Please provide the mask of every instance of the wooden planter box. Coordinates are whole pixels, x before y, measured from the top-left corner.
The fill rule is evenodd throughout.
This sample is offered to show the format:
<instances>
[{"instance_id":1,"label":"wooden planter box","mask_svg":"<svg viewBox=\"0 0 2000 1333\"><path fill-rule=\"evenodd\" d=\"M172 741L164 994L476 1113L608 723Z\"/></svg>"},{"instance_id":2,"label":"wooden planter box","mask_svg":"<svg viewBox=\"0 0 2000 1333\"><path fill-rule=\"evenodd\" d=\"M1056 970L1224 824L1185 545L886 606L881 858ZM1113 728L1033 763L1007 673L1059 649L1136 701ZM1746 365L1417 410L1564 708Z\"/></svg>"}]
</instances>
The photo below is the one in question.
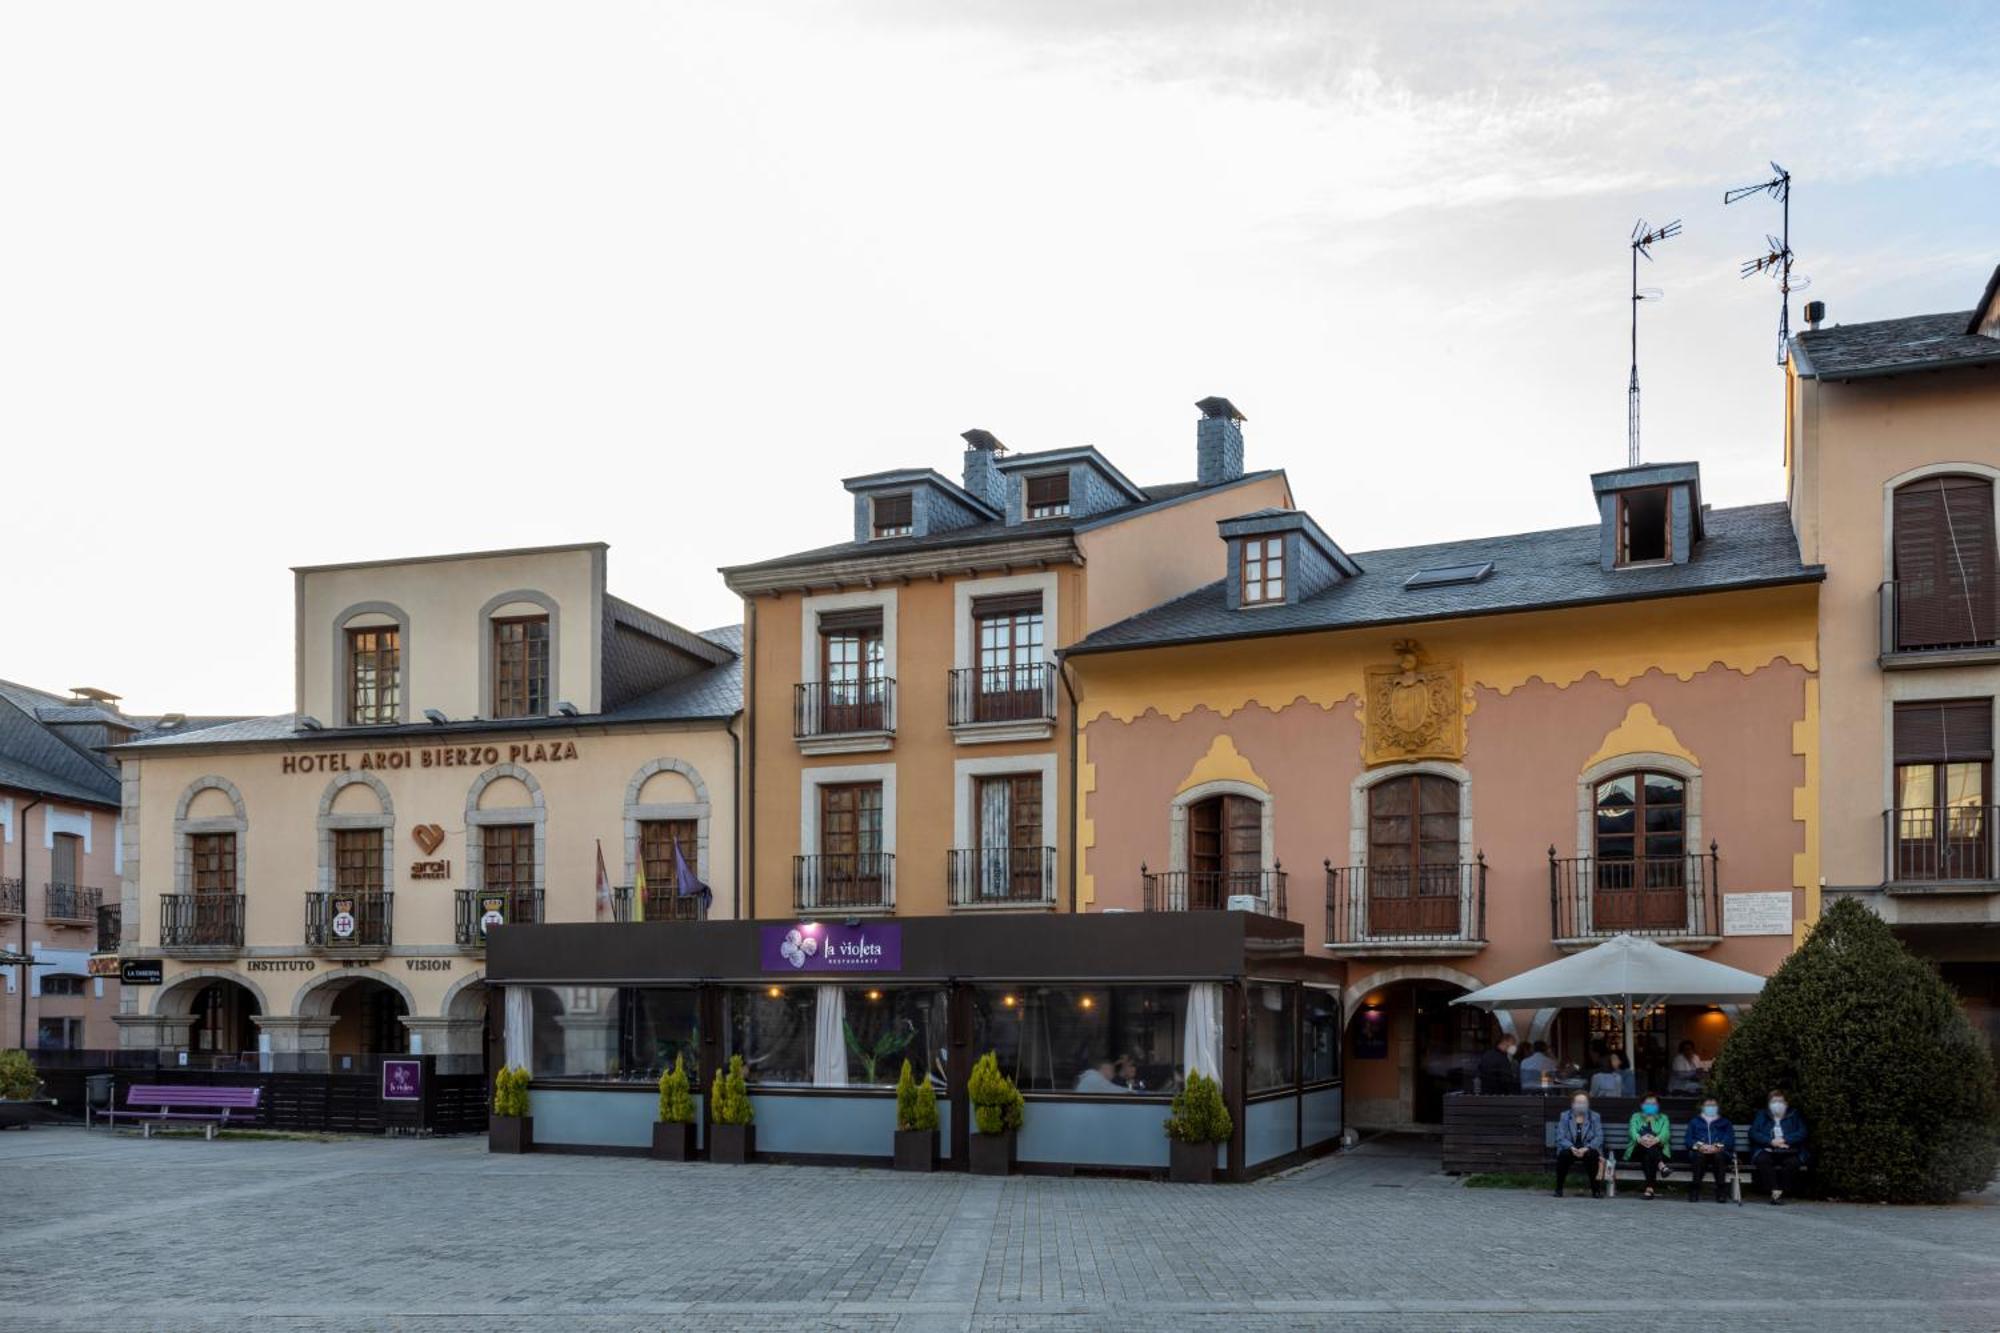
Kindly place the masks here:
<instances>
[{"instance_id":1,"label":"wooden planter box","mask_svg":"<svg viewBox=\"0 0 2000 1333\"><path fill-rule=\"evenodd\" d=\"M689 1161L696 1159L696 1142L695 1127L694 1123L655 1122L652 1133L651 1156L656 1160Z\"/></svg>"},{"instance_id":2,"label":"wooden planter box","mask_svg":"<svg viewBox=\"0 0 2000 1333\"><path fill-rule=\"evenodd\" d=\"M533 1144L532 1136L533 1116L517 1117L493 1115L489 1117L489 1151L495 1153L519 1154L531 1151Z\"/></svg>"},{"instance_id":3,"label":"wooden planter box","mask_svg":"<svg viewBox=\"0 0 2000 1333\"><path fill-rule=\"evenodd\" d=\"M1005 1131L998 1134L973 1133L969 1137L968 1164L972 1174L995 1176L1011 1175L1016 1161L1016 1149L1017 1131Z\"/></svg>"},{"instance_id":4,"label":"wooden planter box","mask_svg":"<svg viewBox=\"0 0 2000 1333\"><path fill-rule=\"evenodd\" d=\"M755 1158L755 1124L740 1125L710 1124L708 1131L710 1160L717 1163L746 1164Z\"/></svg>"},{"instance_id":5,"label":"wooden planter box","mask_svg":"<svg viewBox=\"0 0 2000 1333\"><path fill-rule=\"evenodd\" d=\"M896 1130L894 1136L894 1169L900 1171L935 1172L939 1156L939 1131L934 1130Z\"/></svg>"},{"instance_id":6,"label":"wooden planter box","mask_svg":"<svg viewBox=\"0 0 2000 1333\"><path fill-rule=\"evenodd\" d=\"M1216 1145L1211 1143L1198 1143L1170 1140L1170 1180L1177 1183L1209 1184L1214 1182Z\"/></svg>"}]
</instances>

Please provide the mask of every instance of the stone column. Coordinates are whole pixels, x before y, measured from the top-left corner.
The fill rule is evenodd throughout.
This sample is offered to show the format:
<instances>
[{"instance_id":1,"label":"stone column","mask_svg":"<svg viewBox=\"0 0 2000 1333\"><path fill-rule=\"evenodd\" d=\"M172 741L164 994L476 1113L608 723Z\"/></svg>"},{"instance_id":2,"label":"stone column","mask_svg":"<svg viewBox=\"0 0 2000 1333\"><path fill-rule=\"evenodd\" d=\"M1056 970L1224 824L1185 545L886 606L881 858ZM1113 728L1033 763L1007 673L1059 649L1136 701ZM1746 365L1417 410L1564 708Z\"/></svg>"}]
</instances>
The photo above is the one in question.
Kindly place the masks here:
<instances>
[{"instance_id":1,"label":"stone column","mask_svg":"<svg viewBox=\"0 0 2000 1333\"><path fill-rule=\"evenodd\" d=\"M190 1048L193 1022L190 1015L165 1015L118 1013L112 1017L118 1029L121 1050L184 1051Z\"/></svg>"},{"instance_id":2,"label":"stone column","mask_svg":"<svg viewBox=\"0 0 2000 1333\"><path fill-rule=\"evenodd\" d=\"M263 1038L268 1038L271 1070L282 1072L301 1071L324 1072L329 1068L330 1035L336 1021L333 1017L300 1017L256 1014L252 1019Z\"/></svg>"},{"instance_id":3,"label":"stone column","mask_svg":"<svg viewBox=\"0 0 2000 1333\"><path fill-rule=\"evenodd\" d=\"M483 1019L404 1016L401 1021L411 1036L411 1053L441 1056L450 1055L483 1055L485 1048L485 1024Z\"/></svg>"}]
</instances>

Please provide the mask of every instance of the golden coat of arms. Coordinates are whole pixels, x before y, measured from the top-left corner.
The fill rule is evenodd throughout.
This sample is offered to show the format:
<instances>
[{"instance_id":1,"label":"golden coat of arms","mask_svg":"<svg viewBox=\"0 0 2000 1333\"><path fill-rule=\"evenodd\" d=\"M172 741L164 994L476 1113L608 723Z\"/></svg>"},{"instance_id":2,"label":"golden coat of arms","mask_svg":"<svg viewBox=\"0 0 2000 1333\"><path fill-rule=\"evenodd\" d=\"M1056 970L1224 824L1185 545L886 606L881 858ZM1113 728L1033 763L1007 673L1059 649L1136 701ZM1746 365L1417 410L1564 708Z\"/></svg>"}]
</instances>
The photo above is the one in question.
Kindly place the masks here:
<instances>
[{"instance_id":1,"label":"golden coat of arms","mask_svg":"<svg viewBox=\"0 0 2000 1333\"><path fill-rule=\"evenodd\" d=\"M1458 663L1423 662L1417 642L1405 639L1396 643L1397 664L1365 668L1364 735L1364 762L1369 765L1424 759L1460 760L1464 752L1464 720Z\"/></svg>"}]
</instances>

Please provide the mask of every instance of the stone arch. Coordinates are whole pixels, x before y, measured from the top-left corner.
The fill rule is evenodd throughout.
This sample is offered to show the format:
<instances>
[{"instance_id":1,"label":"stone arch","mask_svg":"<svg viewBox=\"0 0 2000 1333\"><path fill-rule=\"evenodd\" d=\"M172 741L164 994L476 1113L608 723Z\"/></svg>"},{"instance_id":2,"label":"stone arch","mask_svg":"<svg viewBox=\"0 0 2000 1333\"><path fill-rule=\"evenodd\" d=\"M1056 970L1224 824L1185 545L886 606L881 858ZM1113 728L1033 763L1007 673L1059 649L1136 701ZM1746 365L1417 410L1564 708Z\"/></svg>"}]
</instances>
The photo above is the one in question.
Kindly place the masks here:
<instances>
[{"instance_id":1,"label":"stone arch","mask_svg":"<svg viewBox=\"0 0 2000 1333\"><path fill-rule=\"evenodd\" d=\"M177 803L175 817L177 822L187 820L190 807L194 799L203 791L212 789L222 791L232 804L235 819L246 820L245 805L239 789L226 778L211 774L193 780L184 789Z\"/></svg>"},{"instance_id":2,"label":"stone arch","mask_svg":"<svg viewBox=\"0 0 2000 1333\"><path fill-rule=\"evenodd\" d=\"M328 783L320 799L316 824L316 838L318 850L317 885L320 892L331 892L335 887L335 833L342 830L374 830L380 834L383 872L382 890L390 892L394 887L394 836L395 818L393 801L387 786L372 773L358 772L338 775ZM364 785L372 790L380 803L379 813L335 814L333 808L339 794L345 787Z\"/></svg>"},{"instance_id":3,"label":"stone arch","mask_svg":"<svg viewBox=\"0 0 2000 1333\"><path fill-rule=\"evenodd\" d=\"M548 614L548 711L553 714L556 704L562 697L560 690L561 670L560 605L553 597L536 589L515 589L495 594L481 606L476 616L475 641L479 646L479 689L478 714L484 716L490 708L492 699L492 636L488 624L495 610L513 603L522 602L541 607Z\"/></svg>"},{"instance_id":4,"label":"stone arch","mask_svg":"<svg viewBox=\"0 0 2000 1333\"><path fill-rule=\"evenodd\" d=\"M1477 854L1474 837L1472 780L1469 771L1461 764L1436 759L1380 765L1357 774L1350 784L1349 865L1366 866L1368 847L1368 792L1376 785L1396 778L1423 775L1443 777L1457 782L1459 791L1459 863L1470 863Z\"/></svg>"},{"instance_id":5,"label":"stone arch","mask_svg":"<svg viewBox=\"0 0 2000 1333\"><path fill-rule=\"evenodd\" d=\"M336 664L331 716L338 719L341 725L356 725L348 715L347 656L346 632L351 621L363 615L379 615L394 620L397 632L397 723L408 723L410 719L410 692L408 688L412 649L411 618L399 605L385 601L364 601L346 607L332 619L332 655L328 660Z\"/></svg>"},{"instance_id":6,"label":"stone arch","mask_svg":"<svg viewBox=\"0 0 2000 1333\"><path fill-rule=\"evenodd\" d=\"M1271 872L1276 866L1274 797L1271 791L1252 782L1235 778L1218 778L1198 783L1179 792L1171 800L1169 810L1169 829L1168 870L1178 872L1187 871L1187 829L1189 807L1213 797L1227 795L1239 796L1258 802L1261 812L1261 846L1260 869Z\"/></svg>"},{"instance_id":7,"label":"stone arch","mask_svg":"<svg viewBox=\"0 0 2000 1333\"><path fill-rule=\"evenodd\" d=\"M232 982L244 988L255 999L260 1014L269 1014L270 1008L267 998L257 983L244 976L225 968L195 968L179 973L155 994L150 1011L153 1016L189 1019L193 1016L193 998L212 981L219 980Z\"/></svg>"},{"instance_id":8,"label":"stone arch","mask_svg":"<svg viewBox=\"0 0 2000 1333\"><path fill-rule=\"evenodd\" d=\"M449 1019L478 1019L483 1022L485 1010L484 996L485 988L484 971L479 969L453 983L444 995L440 1007L440 1016ZM477 1007L464 1012L455 1012L462 1000L475 995L480 998Z\"/></svg>"},{"instance_id":9,"label":"stone arch","mask_svg":"<svg viewBox=\"0 0 2000 1333\"><path fill-rule=\"evenodd\" d=\"M245 801L235 784L220 775L210 774L194 779L184 788L176 804L174 823L174 893L184 895L192 892L192 838L198 834L229 833L236 837L236 866L239 886L244 881L247 858L247 818ZM210 790L220 791L228 798L233 815L191 818L189 812L193 802L201 793Z\"/></svg>"},{"instance_id":10,"label":"stone arch","mask_svg":"<svg viewBox=\"0 0 2000 1333\"><path fill-rule=\"evenodd\" d=\"M1471 975L1450 967L1434 963L1398 964L1379 970L1348 986L1343 993L1343 1021L1350 1020L1370 992L1396 982L1412 980L1434 980L1456 985L1469 992L1481 989L1486 983ZM1511 1031L1511 1020L1503 1023L1503 1027Z\"/></svg>"},{"instance_id":11,"label":"stone arch","mask_svg":"<svg viewBox=\"0 0 2000 1333\"><path fill-rule=\"evenodd\" d=\"M413 996L406 985L390 973L370 968L342 968L318 975L300 987L294 998L292 1016L298 1018L328 1019L332 1017L332 1005L337 994L353 985L371 981L383 984L400 996L407 1015L418 1012Z\"/></svg>"},{"instance_id":12,"label":"stone arch","mask_svg":"<svg viewBox=\"0 0 2000 1333\"><path fill-rule=\"evenodd\" d=\"M624 884L632 884L639 857L640 823L652 820L694 820L697 826L697 853L695 871L704 883L710 880L709 846L711 805L708 787L697 769L686 761L672 757L659 757L642 764L627 785L623 810L624 838ZM663 803L643 803L638 799L649 778L663 772L677 773L689 782L696 799L691 802Z\"/></svg>"},{"instance_id":13,"label":"stone arch","mask_svg":"<svg viewBox=\"0 0 2000 1333\"><path fill-rule=\"evenodd\" d=\"M531 772L517 764L503 763L491 767L479 774L468 787L465 807L467 886L475 890L484 888L484 847L481 827L491 824L530 824L534 831L534 887L541 890L545 883L546 845L546 816L545 799L539 783ZM481 810L480 799L487 787L503 777L519 780L529 793L531 805Z\"/></svg>"}]
</instances>

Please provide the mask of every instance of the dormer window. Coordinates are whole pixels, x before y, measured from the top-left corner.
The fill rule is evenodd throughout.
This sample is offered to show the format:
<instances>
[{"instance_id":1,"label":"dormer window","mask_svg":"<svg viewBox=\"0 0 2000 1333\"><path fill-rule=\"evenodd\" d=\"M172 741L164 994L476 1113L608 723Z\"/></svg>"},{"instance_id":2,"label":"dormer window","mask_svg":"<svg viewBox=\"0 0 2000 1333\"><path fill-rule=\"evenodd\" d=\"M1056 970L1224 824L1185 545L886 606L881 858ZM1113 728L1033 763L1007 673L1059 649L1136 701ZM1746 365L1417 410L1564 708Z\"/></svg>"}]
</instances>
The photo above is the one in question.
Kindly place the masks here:
<instances>
[{"instance_id":1,"label":"dormer window","mask_svg":"<svg viewBox=\"0 0 2000 1333\"><path fill-rule=\"evenodd\" d=\"M1618 496L1616 564L1622 567L1673 562L1674 557L1672 546L1670 489L1666 487L1650 487L1622 492Z\"/></svg>"},{"instance_id":2,"label":"dormer window","mask_svg":"<svg viewBox=\"0 0 2000 1333\"><path fill-rule=\"evenodd\" d=\"M909 536L913 530L913 504L911 492L876 496L872 501L872 534L876 538Z\"/></svg>"},{"instance_id":3,"label":"dormer window","mask_svg":"<svg viewBox=\"0 0 2000 1333\"><path fill-rule=\"evenodd\" d=\"M1070 478L1067 472L1025 477L1027 517L1037 519L1066 516L1070 513Z\"/></svg>"},{"instance_id":4,"label":"dormer window","mask_svg":"<svg viewBox=\"0 0 2000 1333\"><path fill-rule=\"evenodd\" d=\"M1241 553L1241 603L1245 606L1280 603L1285 600L1285 573L1284 538L1279 536L1244 538Z\"/></svg>"}]
</instances>

